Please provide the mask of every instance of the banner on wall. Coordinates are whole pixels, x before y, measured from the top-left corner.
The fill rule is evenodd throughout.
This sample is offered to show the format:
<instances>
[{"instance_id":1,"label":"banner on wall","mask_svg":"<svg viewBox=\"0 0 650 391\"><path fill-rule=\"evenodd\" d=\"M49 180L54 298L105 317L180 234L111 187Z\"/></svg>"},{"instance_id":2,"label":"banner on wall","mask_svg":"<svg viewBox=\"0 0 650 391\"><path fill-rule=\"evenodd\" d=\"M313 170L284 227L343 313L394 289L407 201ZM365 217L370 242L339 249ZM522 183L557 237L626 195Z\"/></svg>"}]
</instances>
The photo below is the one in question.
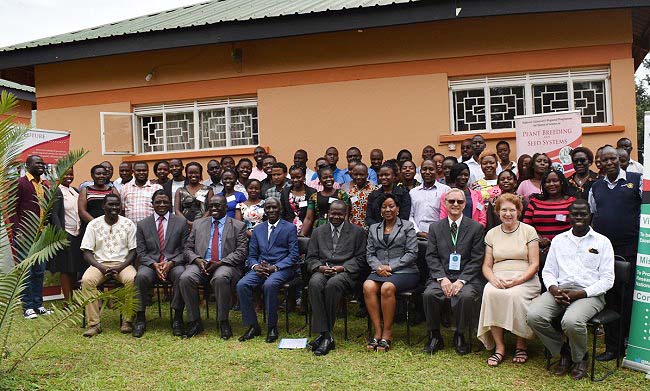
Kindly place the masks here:
<instances>
[{"instance_id":1,"label":"banner on wall","mask_svg":"<svg viewBox=\"0 0 650 391\"><path fill-rule=\"evenodd\" d=\"M645 372L650 374L650 158L645 158L644 162L643 179L643 201L641 209L639 240L631 319L628 343L623 366ZM644 151L650 151L650 112L646 112L644 130Z\"/></svg>"},{"instance_id":2,"label":"banner on wall","mask_svg":"<svg viewBox=\"0 0 650 391\"><path fill-rule=\"evenodd\" d=\"M520 116L515 116L516 140L516 148L518 157L525 154L532 156L536 153L546 153L552 161L553 166L564 172L567 177L574 172L570 155L571 151L582 144L582 127L580 110L551 113Z\"/></svg>"},{"instance_id":3,"label":"banner on wall","mask_svg":"<svg viewBox=\"0 0 650 391\"><path fill-rule=\"evenodd\" d=\"M70 138L70 133L66 131L60 131L37 129L30 129L27 133L23 146L23 151L21 155L21 161L25 161L28 156L33 155L39 155L43 159L45 164L55 164L58 160L69 152Z\"/></svg>"}]
</instances>

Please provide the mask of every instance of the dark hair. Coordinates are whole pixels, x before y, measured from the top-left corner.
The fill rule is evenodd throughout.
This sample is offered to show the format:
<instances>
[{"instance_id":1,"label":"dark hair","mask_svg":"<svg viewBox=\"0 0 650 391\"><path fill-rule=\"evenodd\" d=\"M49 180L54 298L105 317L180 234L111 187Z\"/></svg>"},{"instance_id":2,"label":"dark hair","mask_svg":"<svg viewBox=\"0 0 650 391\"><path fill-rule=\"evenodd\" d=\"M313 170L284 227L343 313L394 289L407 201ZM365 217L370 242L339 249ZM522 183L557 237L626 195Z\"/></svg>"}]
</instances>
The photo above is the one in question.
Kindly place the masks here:
<instances>
[{"instance_id":1,"label":"dark hair","mask_svg":"<svg viewBox=\"0 0 650 391\"><path fill-rule=\"evenodd\" d=\"M260 191L261 189L261 181L257 180L259 179L249 179L246 184L245 186L246 190L252 183L257 182L260 187Z\"/></svg>"},{"instance_id":2,"label":"dark hair","mask_svg":"<svg viewBox=\"0 0 650 391\"><path fill-rule=\"evenodd\" d=\"M508 142L504 140L501 140L497 142L496 147L498 148L499 145L506 145L510 150L510 146Z\"/></svg>"},{"instance_id":3,"label":"dark hair","mask_svg":"<svg viewBox=\"0 0 650 391\"><path fill-rule=\"evenodd\" d=\"M203 170L203 169L202 165L199 163L195 161L192 161L185 166L185 170L186 174L187 174L189 167L194 166L198 168L201 174Z\"/></svg>"},{"instance_id":4,"label":"dark hair","mask_svg":"<svg viewBox=\"0 0 650 391\"><path fill-rule=\"evenodd\" d=\"M332 168L328 165L329 166L325 166L318 169L317 175L319 180L321 180L322 176L324 172L329 170L329 171L333 173L333 172Z\"/></svg>"},{"instance_id":5,"label":"dark hair","mask_svg":"<svg viewBox=\"0 0 650 391\"><path fill-rule=\"evenodd\" d=\"M435 158L437 156L442 156L443 158L443 162L445 158L444 154L436 152L432 157L433 158Z\"/></svg>"},{"instance_id":6,"label":"dark hair","mask_svg":"<svg viewBox=\"0 0 650 391\"><path fill-rule=\"evenodd\" d=\"M282 169L283 173L287 174L287 168L286 164L285 164L281 162L277 162L273 164L272 168L278 168Z\"/></svg>"},{"instance_id":7,"label":"dark hair","mask_svg":"<svg viewBox=\"0 0 650 391\"><path fill-rule=\"evenodd\" d=\"M586 199L578 198L570 205L569 210L570 210L575 206L582 205L586 206L590 214L591 212L589 203Z\"/></svg>"},{"instance_id":8,"label":"dark hair","mask_svg":"<svg viewBox=\"0 0 650 391\"><path fill-rule=\"evenodd\" d=\"M223 161L227 159L229 159L233 161L234 164L235 162L235 161L233 157L228 155L224 156L220 159L220 164L223 165Z\"/></svg>"},{"instance_id":9,"label":"dark hair","mask_svg":"<svg viewBox=\"0 0 650 391\"><path fill-rule=\"evenodd\" d=\"M143 161L138 161L140 162L135 162L132 167L133 167L134 171L137 165L142 165L146 166L147 170L149 169L149 166L147 162Z\"/></svg>"},{"instance_id":10,"label":"dark hair","mask_svg":"<svg viewBox=\"0 0 650 391\"><path fill-rule=\"evenodd\" d=\"M528 158L528 159L532 159L532 157L531 156L527 154L523 154L518 158L517 163L517 170L519 174L518 184L527 179L528 179L528 172L523 170L523 168L524 160Z\"/></svg>"},{"instance_id":11,"label":"dark hair","mask_svg":"<svg viewBox=\"0 0 650 391\"><path fill-rule=\"evenodd\" d=\"M445 160L450 160L454 162L454 164L457 164L458 163L458 159L454 156L446 156L443 161L443 164Z\"/></svg>"},{"instance_id":12,"label":"dark hair","mask_svg":"<svg viewBox=\"0 0 650 391\"><path fill-rule=\"evenodd\" d=\"M109 198L114 198L118 200L121 204L121 197L116 194L111 192L105 195L102 202L102 205L105 205Z\"/></svg>"},{"instance_id":13,"label":"dark hair","mask_svg":"<svg viewBox=\"0 0 650 391\"><path fill-rule=\"evenodd\" d=\"M545 186L545 183L549 175L555 173L558 177L560 181L561 185L561 193L563 196L567 194L568 186L568 181L564 175L562 171L558 170L559 169L552 168L543 175L541 179L541 185L542 193L533 195L536 198L542 200L548 200L549 196L548 192Z\"/></svg>"},{"instance_id":14,"label":"dark hair","mask_svg":"<svg viewBox=\"0 0 650 391\"><path fill-rule=\"evenodd\" d=\"M552 167L551 162L552 164L551 160L546 153L543 153L540 152L536 153L532 156L530 164L528 168L527 177L528 179L533 178L534 178L534 168L536 159L540 156L545 156L547 159L549 163L549 169Z\"/></svg>"},{"instance_id":15,"label":"dark hair","mask_svg":"<svg viewBox=\"0 0 650 391\"><path fill-rule=\"evenodd\" d=\"M166 196L166 197L171 201L170 195L163 189L158 189L160 190L156 190L152 195L152 203L154 202L156 197L162 195Z\"/></svg>"},{"instance_id":16,"label":"dark hair","mask_svg":"<svg viewBox=\"0 0 650 391\"><path fill-rule=\"evenodd\" d=\"M95 164L97 165L92 166L90 170L90 175L92 176L97 169L100 168L105 170L105 167L99 164Z\"/></svg>"},{"instance_id":17,"label":"dark hair","mask_svg":"<svg viewBox=\"0 0 650 391\"><path fill-rule=\"evenodd\" d=\"M361 161L359 159L356 165L358 166L360 165L366 168L367 171L368 167L365 163L364 163Z\"/></svg>"},{"instance_id":18,"label":"dark hair","mask_svg":"<svg viewBox=\"0 0 650 391\"><path fill-rule=\"evenodd\" d=\"M301 171L303 175L306 175L306 171L305 167L299 166L294 164L289 168L289 172L297 170Z\"/></svg>"},{"instance_id":19,"label":"dark hair","mask_svg":"<svg viewBox=\"0 0 650 391\"><path fill-rule=\"evenodd\" d=\"M497 176L497 183L502 174L507 173L509 173L514 179L516 183L517 181L517 176L513 170L509 169L504 169L506 170L502 170Z\"/></svg>"},{"instance_id":20,"label":"dark hair","mask_svg":"<svg viewBox=\"0 0 650 391\"><path fill-rule=\"evenodd\" d=\"M378 200L379 202L379 206L383 205L383 204L387 199L391 199L394 201L398 208L400 207L400 204L396 196L392 193L383 193L379 196Z\"/></svg>"},{"instance_id":21,"label":"dark hair","mask_svg":"<svg viewBox=\"0 0 650 391\"><path fill-rule=\"evenodd\" d=\"M455 183L457 179L457 178L463 170L467 170L469 172L470 170L467 164L463 163L457 163L450 169L449 179L451 183Z\"/></svg>"},{"instance_id":22,"label":"dark hair","mask_svg":"<svg viewBox=\"0 0 650 391\"><path fill-rule=\"evenodd\" d=\"M158 171L157 170L160 164L167 164L168 168L169 166L169 162L165 160L161 160L163 161L158 161L154 164L153 169L154 173Z\"/></svg>"},{"instance_id":23,"label":"dark hair","mask_svg":"<svg viewBox=\"0 0 650 391\"><path fill-rule=\"evenodd\" d=\"M175 160L179 161L180 164L183 165L183 163L182 159L178 158L171 158L173 159L169 159L169 162L173 161L171 160Z\"/></svg>"},{"instance_id":24,"label":"dark hair","mask_svg":"<svg viewBox=\"0 0 650 391\"><path fill-rule=\"evenodd\" d=\"M588 148L584 147L578 147L574 149L570 152L571 159L572 158L573 159L574 154L582 152L583 153L587 155L587 158L590 164L594 162L594 155L592 151Z\"/></svg>"},{"instance_id":25,"label":"dark hair","mask_svg":"<svg viewBox=\"0 0 650 391\"><path fill-rule=\"evenodd\" d=\"M359 148L355 146L351 146L353 147L349 147L346 152L351 150L355 150L360 152L361 154L361 152L360 148Z\"/></svg>"},{"instance_id":26,"label":"dark hair","mask_svg":"<svg viewBox=\"0 0 650 391\"><path fill-rule=\"evenodd\" d=\"M409 160L412 160L413 156L411 152L407 149L403 149L399 151L395 159L399 161L401 159L399 159L401 155L406 153L407 154L409 155Z\"/></svg>"},{"instance_id":27,"label":"dark hair","mask_svg":"<svg viewBox=\"0 0 650 391\"><path fill-rule=\"evenodd\" d=\"M40 158L42 159L40 155L29 155L26 159L25 164L29 164L36 158Z\"/></svg>"},{"instance_id":28,"label":"dark hair","mask_svg":"<svg viewBox=\"0 0 650 391\"><path fill-rule=\"evenodd\" d=\"M225 175L226 173L230 173L234 175L235 180L238 180L239 178L239 176L237 172L233 169L228 168L228 169L223 170L222 175L222 179L224 174Z\"/></svg>"},{"instance_id":29,"label":"dark hair","mask_svg":"<svg viewBox=\"0 0 650 391\"><path fill-rule=\"evenodd\" d=\"M385 167L391 169L393 173L393 175L397 176L398 172L398 166L396 160L392 159L385 161L380 167L380 170Z\"/></svg>"},{"instance_id":30,"label":"dark hair","mask_svg":"<svg viewBox=\"0 0 650 391\"><path fill-rule=\"evenodd\" d=\"M416 167L417 167L413 161L409 159L410 160L406 160L402 162L401 161L400 168L401 169L402 169L405 163L411 163Z\"/></svg>"},{"instance_id":31,"label":"dark hair","mask_svg":"<svg viewBox=\"0 0 650 391\"><path fill-rule=\"evenodd\" d=\"M262 157L262 161L266 159L272 158L273 160L277 162L277 158L276 160L275 156L268 154L267 154Z\"/></svg>"},{"instance_id":32,"label":"dark hair","mask_svg":"<svg viewBox=\"0 0 650 391\"><path fill-rule=\"evenodd\" d=\"M359 163L362 161L358 158L352 158L348 161L348 165L349 163L353 163L353 162L358 164Z\"/></svg>"},{"instance_id":33,"label":"dark hair","mask_svg":"<svg viewBox=\"0 0 650 391\"><path fill-rule=\"evenodd\" d=\"M242 158L237 162L236 168L239 169L240 165L247 162L248 163L252 166L254 166L253 165L252 161L248 158L244 158L246 157Z\"/></svg>"}]
</instances>

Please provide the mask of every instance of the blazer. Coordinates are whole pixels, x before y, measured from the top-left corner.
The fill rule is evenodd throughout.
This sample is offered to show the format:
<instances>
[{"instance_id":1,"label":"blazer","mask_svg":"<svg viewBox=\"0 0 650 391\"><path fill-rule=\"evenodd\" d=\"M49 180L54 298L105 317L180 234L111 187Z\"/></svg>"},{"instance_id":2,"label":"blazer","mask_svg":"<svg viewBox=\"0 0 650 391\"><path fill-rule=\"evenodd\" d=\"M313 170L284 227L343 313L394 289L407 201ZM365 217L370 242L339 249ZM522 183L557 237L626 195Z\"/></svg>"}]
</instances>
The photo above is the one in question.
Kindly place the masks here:
<instances>
[{"instance_id":1,"label":"blazer","mask_svg":"<svg viewBox=\"0 0 650 391\"><path fill-rule=\"evenodd\" d=\"M65 229L65 209L63 197L63 194L59 188L57 188L54 194L50 218L50 223L54 226L63 230ZM79 190L78 189L73 187L73 188L78 194Z\"/></svg>"},{"instance_id":2,"label":"blazer","mask_svg":"<svg viewBox=\"0 0 650 391\"><path fill-rule=\"evenodd\" d=\"M275 228L270 237L267 236L269 223L266 221L255 226L250 239L248 257L247 268L250 269L255 265L264 261L281 269L292 269L299 259L299 250L297 236L297 231L294 225L280 218Z\"/></svg>"},{"instance_id":3,"label":"blazer","mask_svg":"<svg viewBox=\"0 0 650 391\"><path fill-rule=\"evenodd\" d=\"M288 186L283 189L281 193L281 197L282 211L281 218L291 223L292 223L296 215L289 203L289 195L292 188L291 186ZM316 190L310 187L305 185L305 201L309 200L312 194L316 193ZM303 222L307 212L307 207L306 202L304 207L299 208L298 218Z\"/></svg>"},{"instance_id":4,"label":"blazer","mask_svg":"<svg viewBox=\"0 0 650 391\"><path fill-rule=\"evenodd\" d=\"M158 237L158 215L155 213L147 217L137 223L136 238L137 243L136 252L139 258L140 265L149 266L159 261L160 253L160 243ZM186 218L170 213L165 238L164 258L173 262L175 266L184 264L183 247L189 235Z\"/></svg>"},{"instance_id":5,"label":"blazer","mask_svg":"<svg viewBox=\"0 0 650 391\"><path fill-rule=\"evenodd\" d=\"M383 190L380 188L369 194L368 199L366 216L365 220L368 226L382 222L383 218L381 216L381 206L379 203L379 197L383 194ZM410 216L411 206L411 198L408 190L400 186L395 185L392 192L398 201L399 205L399 219L408 220Z\"/></svg>"},{"instance_id":6,"label":"blazer","mask_svg":"<svg viewBox=\"0 0 650 391\"><path fill-rule=\"evenodd\" d=\"M472 220L476 221L479 223L485 228L487 224L487 209L484 203L482 195L480 191L469 189L470 194L472 201ZM441 198L440 215L440 220L442 220L448 216L448 212L444 203L445 195L443 194Z\"/></svg>"},{"instance_id":7,"label":"blazer","mask_svg":"<svg viewBox=\"0 0 650 391\"><path fill-rule=\"evenodd\" d=\"M227 217L226 218L221 238L222 256L220 260L223 264L243 270L248 252L248 240L246 234L246 223ZM211 240L210 234L212 222L212 217L208 216L195 220L190 234L184 248L184 255L186 263L191 263L198 258L204 258L206 251Z\"/></svg>"},{"instance_id":8,"label":"blazer","mask_svg":"<svg viewBox=\"0 0 650 391\"><path fill-rule=\"evenodd\" d=\"M9 220L12 225L12 230L14 234L22 229L22 224L29 212L33 212L38 217L40 213L40 208L35 188L25 175L17 179L17 185L15 191L16 198L15 209L15 213L11 215ZM43 179L40 180L46 189L49 188L48 182ZM45 194L47 197L47 192Z\"/></svg>"},{"instance_id":9,"label":"blazer","mask_svg":"<svg viewBox=\"0 0 650 391\"><path fill-rule=\"evenodd\" d=\"M483 226L475 221L463 216L458 232L457 245L455 251L461 255L460 271L449 270L449 257L454 251L449 220L445 218L430 225L426 254L426 259L431 280L447 278L453 281L458 279L463 280L468 284L473 283L483 283L482 266L485 250L483 231Z\"/></svg>"},{"instance_id":10,"label":"blazer","mask_svg":"<svg viewBox=\"0 0 650 391\"><path fill-rule=\"evenodd\" d=\"M417 264L418 248L416 232L413 223L408 220L398 218L395 225L386 242L383 238L384 222L374 224L369 228L367 246L367 261L372 271L375 271L380 265L388 265L392 268L392 273L420 273Z\"/></svg>"},{"instance_id":11,"label":"blazer","mask_svg":"<svg viewBox=\"0 0 650 391\"><path fill-rule=\"evenodd\" d=\"M324 266L326 262L332 265L343 266L346 272L350 273L355 278L366 264L366 253L367 239L364 229L345 221L339 229L339 238L336 251L333 250L332 231L331 224L327 223L314 229L310 239L306 257L306 261L309 268L313 274L320 266Z\"/></svg>"}]
</instances>

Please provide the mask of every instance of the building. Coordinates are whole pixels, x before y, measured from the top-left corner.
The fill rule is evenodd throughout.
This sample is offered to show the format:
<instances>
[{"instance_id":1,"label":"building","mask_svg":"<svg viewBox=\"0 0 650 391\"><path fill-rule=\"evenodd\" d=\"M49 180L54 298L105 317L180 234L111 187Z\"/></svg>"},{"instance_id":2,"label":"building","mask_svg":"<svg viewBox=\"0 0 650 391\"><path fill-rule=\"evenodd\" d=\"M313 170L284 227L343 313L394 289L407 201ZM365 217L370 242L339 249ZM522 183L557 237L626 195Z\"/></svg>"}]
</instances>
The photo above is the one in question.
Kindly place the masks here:
<instances>
[{"instance_id":1,"label":"building","mask_svg":"<svg viewBox=\"0 0 650 391\"><path fill-rule=\"evenodd\" d=\"M342 156L347 146L360 146L366 161L372 148L381 147L387 159L406 147L418 158L422 147L429 143L447 155L463 139L480 132L492 143L501 138L514 142L513 115L575 109L582 110L585 145L592 148L625 136L636 142L634 73L650 47L650 1L496 0L492 1L342 0L278 0L274 2L227 0L199 4L0 49L0 77L30 79L26 84L37 87L38 128L71 131L71 147L91 150L76 172L86 173L93 164L102 160L154 161L175 156L203 162L222 155L248 156L258 143L287 163L296 149L305 148L309 153L311 166L330 144L339 147Z\"/></svg>"},{"instance_id":2,"label":"building","mask_svg":"<svg viewBox=\"0 0 650 391\"><path fill-rule=\"evenodd\" d=\"M5 91L14 95L18 100L17 104L9 114L14 116L15 121L25 125L30 125L32 122L32 114L36 107L36 96L34 87L28 86L2 79L0 79L0 92ZM8 116L6 115L0 115L0 121Z\"/></svg>"}]
</instances>

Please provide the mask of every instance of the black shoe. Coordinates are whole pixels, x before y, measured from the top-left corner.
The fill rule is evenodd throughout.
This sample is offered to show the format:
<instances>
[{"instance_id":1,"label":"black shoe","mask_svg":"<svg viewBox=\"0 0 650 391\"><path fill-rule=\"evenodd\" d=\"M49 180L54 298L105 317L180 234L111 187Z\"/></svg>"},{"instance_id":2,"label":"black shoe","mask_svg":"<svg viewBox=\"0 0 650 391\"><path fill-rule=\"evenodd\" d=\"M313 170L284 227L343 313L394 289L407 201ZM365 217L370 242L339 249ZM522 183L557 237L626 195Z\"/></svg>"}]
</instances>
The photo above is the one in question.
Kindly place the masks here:
<instances>
[{"instance_id":1,"label":"black shoe","mask_svg":"<svg viewBox=\"0 0 650 391\"><path fill-rule=\"evenodd\" d=\"M462 333L456 333L454 336L454 343L456 352L460 355L465 355L469 353L469 348Z\"/></svg>"},{"instance_id":2,"label":"black shoe","mask_svg":"<svg viewBox=\"0 0 650 391\"><path fill-rule=\"evenodd\" d=\"M172 323L172 331L174 336L183 336L184 332L184 327L182 319L174 319Z\"/></svg>"},{"instance_id":3,"label":"black shoe","mask_svg":"<svg viewBox=\"0 0 650 391\"><path fill-rule=\"evenodd\" d=\"M574 368L571 372L571 377L575 380L579 380L587 376L587 370L589 362L588 354L585 354L583 360L575 364Z\"/></svg>"},{"instance_id":4,"label":"black shoe","mask_svg":"<svg viewBox=\"0 0 650 391\"><path fill-rule=\"evenodd\" d=\"M427 343L423 349L424 353L431 354L435 354L438 350L442 350L444 347L444 342L442 337L439 332L430 333L430 337Z\"/></svg>"},{"instance_id":5,"label":"black shoe","mask_svg":"<svg viewBox=\"0 0 650 391\"><path fill-rule=\"evenodd\" d=\"M225 320L220 322L220 329L221 339L226 340L230 339L233 335L231 326L228 320Z\"/></svg>"},{"instance_id":6,"label":"black shoe","mask_svg":"<svg viewBox=\"0 0 650 391\"><path fill-rule=\"evenodd\" d=\"M261 336L261 330L259 325L253 325L249 327L249 328L239 339L240 342L244 342L244 341L252 339L257 336Z\"/></svg>"},{"instance_id":7,"label":"black shoe","mask_svg":"<svg viewBox=\"0 0 650 391\"><path fill-rule=\"evenodd\" d=\"M316 338L309 342L308 341L307 347L308 349L313 351L317 349L320 345L324 337L323 334L319 334Z\"/></svg>"},{"instance_id":8,"label":"black shoe","mask_svg":"<svg viewBox=\"0 0 650 391\"><path fill-rule=\"evenodd\" d=\"M563 376L567 374L571 369L572 363L571 356L566 354L562 353L559 361L554 371L553 372L554 375L559 376Z\"/></svg>"},{"instance_id":9,"label":"black shoe","mask_svg":"<svg viewBox=\"0 0 650 391\"><path fill-rule=\"evenodd\" d=\"M323 338L321 343L319 347L313 352L317 356L323 356L328 354L330 350L336 349L335 348L335 343L333 339L334 338L328 337L330 338Z\"/></svg>"},{"instance_id":10,"label":"black shoe","mask_svg":"<svg viewBox=\"0 0 650 391\"><path fill-rule=\"evenodd\" d=\"M137 321L134 326L132 333L133 337L139 338L142 337L145 331L146 327L146 323L143 321Z\"/></svg>"},{"instance_id":11,"label":"black shoe","mask_svg":"<svg viewBox=\"0 0 650 391\"><path fill-rule=\"evenodd\" d=\"M202 323L199 318L199 320L192 322L188 323L188 328L186 332L183 336L183 338L190 338L195 336L201 333L204 329L202 325Z\"/></svg>"},{"instance_id":12,"label":"black shoe","mask_svg":"<svg viewBox=\"0 0 650 391\"><path fill-rule=\"evenodd\" d=\"M616 359L617 357L616 353L615 353L611 351L607 350L601 354L597 356L596 355L596 360L599 361L603 362L606 361L610 361Z\"/></svg>"},{"instance_id":13,"label":"black shoe","mask_svg":"<svg viewBox=\"0 0 650 391\"><path fill-rule=\"evenodd\" d=\"M278 332L277 327L272 327L268 329L266 340L267 343L271 343L275 342L278 338Z\"/></svg>"}]
</instances>

